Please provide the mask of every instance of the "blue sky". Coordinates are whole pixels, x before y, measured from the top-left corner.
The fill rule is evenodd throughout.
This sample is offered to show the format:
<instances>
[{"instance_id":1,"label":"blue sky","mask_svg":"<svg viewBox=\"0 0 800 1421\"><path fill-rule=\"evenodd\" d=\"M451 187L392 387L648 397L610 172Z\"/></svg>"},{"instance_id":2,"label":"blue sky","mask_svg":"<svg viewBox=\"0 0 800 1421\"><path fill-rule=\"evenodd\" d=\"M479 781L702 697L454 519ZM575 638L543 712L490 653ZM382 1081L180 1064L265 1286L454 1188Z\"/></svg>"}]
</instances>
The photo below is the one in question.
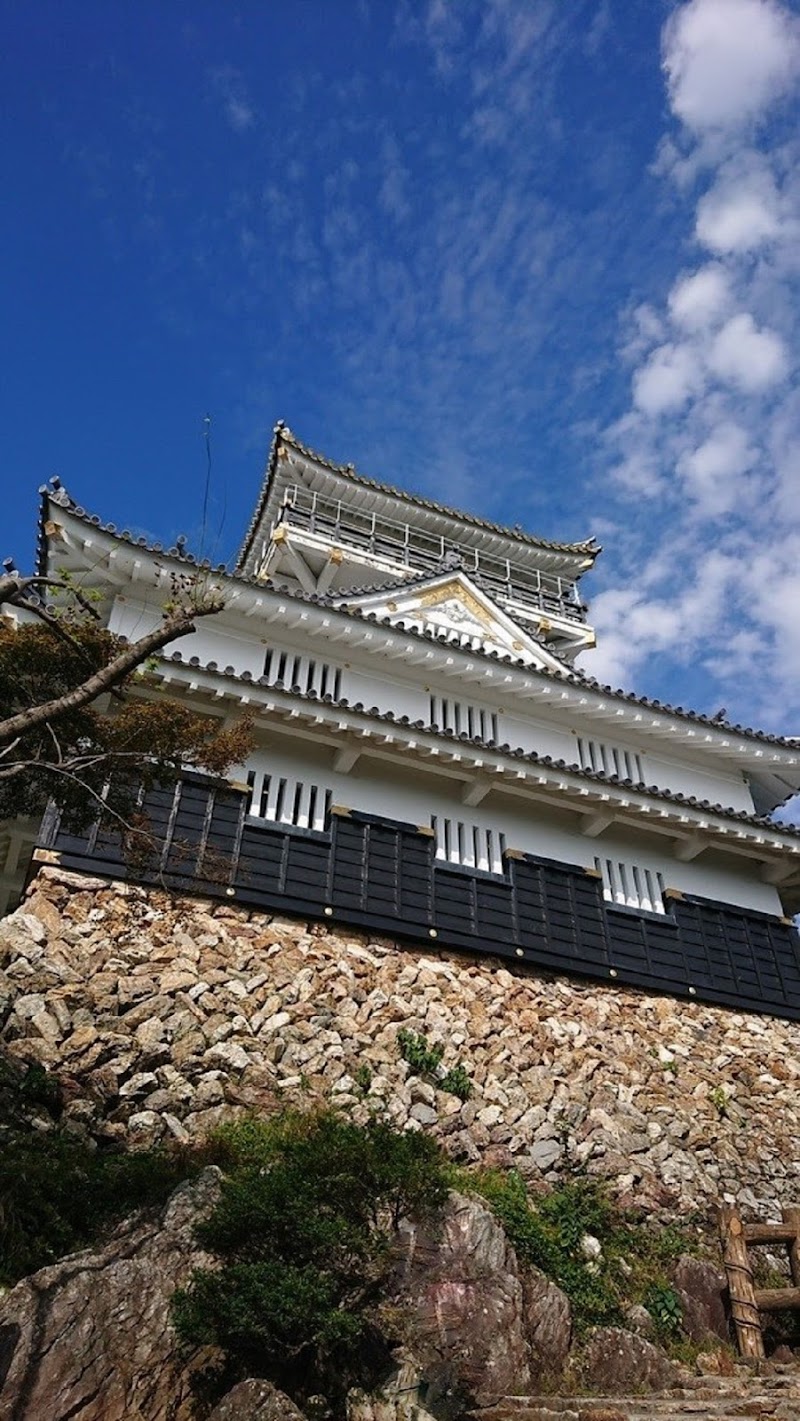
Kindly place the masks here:
<instances>
[{"instance_id":1,"label":"blue sky","mask_svg":"<svg viewBox=\"0 0 800 1421\"><path fill-rule=\"evenodd\" d=\"M85 507L166 541L182 530L199 540L205 469L202 416L212 414L213 483L208 551L227 558L242 535L259 486L272 423L282 417L306 443L372 475L558 539L597 534L607 549L587 586L601 640L585 667L604 680L790 733L800 731L800 402L795 365L800 217L796 94L800 67L797 6L770 0L335 0L237 4L2 1L5 191L0 227L4 271L3 552L30 563L38 485L55 472Z\"/></svg>"}]
</instances>

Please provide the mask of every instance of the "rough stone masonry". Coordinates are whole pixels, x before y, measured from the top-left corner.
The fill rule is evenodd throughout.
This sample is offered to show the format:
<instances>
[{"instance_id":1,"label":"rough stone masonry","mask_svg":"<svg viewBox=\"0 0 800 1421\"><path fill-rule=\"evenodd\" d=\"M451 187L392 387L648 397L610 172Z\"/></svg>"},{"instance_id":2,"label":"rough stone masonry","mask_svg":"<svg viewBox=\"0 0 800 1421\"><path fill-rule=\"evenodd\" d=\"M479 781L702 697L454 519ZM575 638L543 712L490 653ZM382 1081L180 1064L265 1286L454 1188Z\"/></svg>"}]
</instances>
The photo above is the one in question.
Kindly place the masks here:
<instances>
[{"instance_id":1,"label":"rough stone masonry","mask_svg":"<svg viewBox=\"0 0 800 1421\"><path fill-rule=\"evenodd\" d=\"M665 1214L706 1209L723 1198L764 1219L800 1196L800 1024L555 976L443 951L433 954L337 929L68 873L44 866L33 882L23 906L0 924L0 1045L18 1060L36 1060L57 1072L66 1089L65 1118L98 1139L199 1138L234 1109L274 1109L278 1103L336 1102L359 1119L380 1108L403 1127L430 1130L457 1160L515 1166L531 1181L554 1179L571 1163L610 1178L622 1199ZM409 1072L397 1040L403 1026L444 1047L443 1067L463 1063L474 1089L466 1102Z\"/></svg>"}]
</instances>

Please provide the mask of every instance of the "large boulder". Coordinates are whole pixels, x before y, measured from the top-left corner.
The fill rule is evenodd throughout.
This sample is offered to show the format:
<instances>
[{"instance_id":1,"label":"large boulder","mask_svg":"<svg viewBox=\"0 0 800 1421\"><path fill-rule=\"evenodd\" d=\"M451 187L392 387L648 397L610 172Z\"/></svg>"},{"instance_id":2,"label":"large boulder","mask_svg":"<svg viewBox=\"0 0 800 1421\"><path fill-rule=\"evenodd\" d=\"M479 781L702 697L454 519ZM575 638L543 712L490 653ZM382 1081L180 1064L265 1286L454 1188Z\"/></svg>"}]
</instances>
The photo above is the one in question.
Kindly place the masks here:
<instances>
[{"instance_id":1,"label":"large boulder","mask_svg":"<svg viewBox=\"0 0 800 1421\"><path fill-rule=\"evenodd\" d=\"M419 1361L428 1406L438 1403L440 1409L488 1405L503 1395L526 1393L536 1376L559 1369L569 1344L569 1308L566 1298L540 1274L525 1279L508 1239L489 1208L482 1201L453 1192L438 1223L404 1223L401 1232L402 1259L399 1265L395 1300L406 1314L408 1342Z\"/></svg>"},{"instance_id":2,"label":"large boulder","mask_svg":"<svg viewBox=\"0 0 800 1421\"><path fill-rule=\"evenodd\" d=\"M192 1414L191 1365L210 1360L199 1355L189 1360L181 1352L170 1322L170 1301L175 1288L185 1283L193 1269L209 1262L194 1240L194 1224L209 1212L219 1194L220 1172L210 1167L193 1180L180 1186L160 1212L127 1220L102 1248L84 1250L45 1268L16 1285L0 1303L0 1415L19 1421L62 1421L79 1416L81 1421L190 1421Z\"/></svg>"},{"instance_id":3,"label":"large boulder","mask_svg":"<svg viewBox=\"0 0 800 1421\"><path fill-rule=\"evenodd\" d=\"M346 1421L434 1421L434 1417L422 1406L421 1395L426 1389L419 1360L411 1354L399 1349L396 1370L380 1389L369 1394L358 1388L352 1388L347 1395L345 1411Z\"/></svg>"},{"instance_id":4,"label":"large boulder","mask_svg":"<svg viewBox=\"0 0 800 1421\"><path fill-rule=\"evenodd\" d=\"M251 1378L239 1383L224 1397L209 1415L208 1421L305 1421L304 1415L290 1398L273 1386L268 1380Z\"/></svg>"},{"instance_id":5,"label":"large boulder","mask_svg":"<svg viewBox=\"0 0 800 1421\"><path fill-rule=\"evenodd\" d=\"M531 1371L536 1378L555 1377L562 1371L569 1351L572 1331L571 1309L568 1298L558 1286L537 1269L527 1269L523 1276L524 1318L525 1332L529 1342Z\"/></svg>"},{"instance_id":6,"label":"large boulder","mask_svg":"<svg viewBox=\"0 0 800 1421\"><path fill-rule=\"evenodd\" d=\"M729 1329L724 1300L727 1284L725 1272L708 1262L688 1255L682 1255L675 1269L674 1285L681 1301L684 1330L693 1342L704 1343L712 1339L727 1342L729 1338Z\"/></svg>"},{"instance_id":7,"label":"large boulder","mask_svg":"<svg viewBox=\"0 0 800 1421\"><path fill-rule=\"evenodd\" d=\"M660 1348L640 1336L617 1327L598 1327L590 1331L579 1363L583 1384L600 1394L630 1394L665 1389L676 1381L677 1369Z\"/></svg>"}]
</instances>

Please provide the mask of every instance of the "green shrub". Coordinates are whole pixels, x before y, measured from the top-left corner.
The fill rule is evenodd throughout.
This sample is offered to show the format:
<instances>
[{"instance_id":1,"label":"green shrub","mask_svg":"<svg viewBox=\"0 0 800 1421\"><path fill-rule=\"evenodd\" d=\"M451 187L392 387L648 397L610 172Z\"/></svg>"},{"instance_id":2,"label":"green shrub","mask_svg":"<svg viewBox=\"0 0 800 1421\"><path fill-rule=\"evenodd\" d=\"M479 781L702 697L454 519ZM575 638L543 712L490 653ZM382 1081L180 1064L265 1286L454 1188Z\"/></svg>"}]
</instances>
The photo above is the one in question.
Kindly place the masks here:
<instances>
[{"instance_id":1,"label":"green shrub","mask_svg":"<svg viewBox=\"0 0 800 1421\"><path fill-rule=\"evenodd\" d=\"M440 1083L441 1089L455 1096L462 1101L467 1101L472 1093L472 1083L463 1065L459 1063L446 1072Z\"/></svg>"},{"instance_id":2,"label":"green shrub","mask_svg":"<svg viewBox=\"0 0 800 1421\"><path fill-rule=\"evenodd\" d=\"M603 1181L584 1175L572 1175L546 1195L532 1200L520 1175L513 1171L461 1175L461 1187L474 1188L489 1202L503 1226L521 1262L538 1268L561 1287L570 1300L576 1334L580 1336L589 1326L622 1324L625 1304L642 1301L653 1316L662 1341L674 1351L680 1344L682 1319L680 1301L670 1281L670 1271L680 1254L697 1250L697 1232L690 1224L655 1227L620 1210L610 1199ZM597 1238L602 1249L598 1259L584 1257L582 1242L586 1233Z\"/></svg>"},{"instance_id":3,"label":"green shrub","mask_svg":"<svg viewBox=\"0 0 800 1421\"><path fill-rule=\"evenodd\" d=\"M430 1045L424 1035L416 1033L406 1028L401 1028L397 1038L400 1054L415 1075L431 1080L439 1089L452 1094L463 1101L468 1100L472 1093L472 1083L466 1070L460 1062L444 1073L441 1065L444 1054L444 1047L440 1045Z\"/></svg>"},{"instance_id":4,"label":"green shrub","mask_svg":"<svg viewBox=\"0 0 800 1421\"><path fill-rule=\"evenodd\" d=\"M433 1141L420 1133L401 1133L381 1119L360 1127L331 1110L305 1114L286 1112L267 1121L252 1119L227 1124L213 1137L217 1157L227 1173L219 1203L197 1232L199 1241L219 1257L219 1268L198 1270L173 1302L179 1335L192 1344L215 1343L242 1371L296 1379L304 1375L341 1391L359 1346L370 1331L372 1315L390 1264L390 1240L402 1217L427 1213L442 1206L448 1189L443 1157Z\"/></svg>"},{"instance_id":5,"label":"green shrub","mask_svg":"<svg viewBox=\"0 0 800 1421\"><path fill-rule=\"evenodd\" d=\"M401 1056L411 1068L413 1073L420 1076L432 1076L438 1079L438 1072L444 1053L444 1047L440 1045L431 1046L424 1035L416 1033L406 1028L401 1028L397 1038Z\"/></svg>"},{"instance_id":6,"label":"green shrub","mask_svg":"<svg viewBox=\"0 0 800 1421\"><path fill-rule=\"evenodd\" d=\"M643 1299L644 1304L654 1321L659 1334L666 1339L679 1337L682 1333L683 1311L680 1299L674 1288L662 1283L654 1283L647 1291Z\"/></svg>"},{"instance_id":7,"label":"green shrub","mask_svg":"<svg viewBox=\"0 0 800 1421\"><path fill-rule=\"evenodd\" d=\"M605 1256L600 1261L586 1260L581 1249L581 1241L587 1232L602 1238L609 1230L611 1209L601 1184L589 1178L572 1178L537 1201L530 1200L523 1178L516 1171L480 1173L473 1181L479 1193L487 1199L504 1228L521 1262L539 1269L559 1285L570 1299L575 1329L578 1335L591 1325L612 1325L622 1321L620 1292L614 1272Z\"/></svg>"}]
</instances>

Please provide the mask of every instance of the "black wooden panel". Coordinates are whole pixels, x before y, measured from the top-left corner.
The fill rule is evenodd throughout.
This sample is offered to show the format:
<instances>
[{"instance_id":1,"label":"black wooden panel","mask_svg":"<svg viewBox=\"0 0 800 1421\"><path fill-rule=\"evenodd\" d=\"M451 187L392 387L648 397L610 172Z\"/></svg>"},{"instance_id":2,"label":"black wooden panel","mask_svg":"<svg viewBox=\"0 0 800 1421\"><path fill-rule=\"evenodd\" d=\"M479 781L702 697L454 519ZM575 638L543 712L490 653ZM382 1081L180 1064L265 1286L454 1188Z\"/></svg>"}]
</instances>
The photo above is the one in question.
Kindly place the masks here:
<instances>
[{"instance_id":1,"label":"black wooden panel","mask_svg":"<svg viewBox=\"0 0 800 1421\"><path fill-rule=\"evenodd\" d=\"M675 928L671 922L663 923L657 918L629 912L609 905L607 912L611 958L611 962L620 979L659 990L668 990L682 993L689 985L685 953Z\"/></svg>"},{"instance_id":2,"label":"black wooden panel","mask_svg":"<svg viewBox=\"0 0 800 1421\"><path fill-rule=\"evenodd\" d=\"M437 865L434 875L434 922L438 935L446 940L451 932L463 938L465 934L471 938L477 935L477 884L475 876L466 870L453 870Z\"/></svg>"},{"instance_id":3,"label":"black wooden panel","mask_svg":"<svg viewBox=\"0 0 800 1421\"><path fill-rule=\"evenodd\" d=\"M598 881L582 870L527 855L508 859L510 879L515 899L518 943L531 960L542 960L545 954L550 962L555 952L565 967L571 964L587 973L607 975L609 958L604 906Z\"/></svg>"},{"instance_id":4,"label":"black wooden panel","mask_svg":"<svg viewBox=\"0 0 800 1421\"><path fill-rule=\"evenodd\" d=\"M800 953L797 935L793 927L774 918L694 898L675 901L675 917L680 926L682 938L689 944L694 955L704 949L709 965L709 992L715 996L738 1002L755 999L762 1003L762 1008L797 1015L800 1002Z\"/></svg>"},{"instance_id":5,"label":"black wooden panel","mask_svg":"<svg viewBox=\"0 0 800 1421\"><path fill-rule=\"evenodd\" d=\"M290 835L288 839L287 854L285 863L284 890L287 894L306 902L310 910L323 908L329 904L329 882L330 842L318 835L313 838Z\"/></svg>"},{"instance_id":6,"label":"black wooden panel","mask_svg":"<svg viewBox=\"0 0 800 1421\"><path fill-rule=\"evenodd\" d=\"M331 902L333 906L354 911L364 911L366 904L365 825L357 823L349 816L335 815L332 821L332 857ZM374 905L377 912L379 908L377 901Z\"/></svg>"},{"instance_id":7,"label":"black wooden panel","mask_svg":"<svg viewBox=\"0 0 800 1421\"><path fill-rule=\"evenodd\" d=\"M418 832L408 826L403 833L399 866L398 895L398 905L400 921L416 928L421 932L427 932L433 919L433 904L435 860L435 841L432 835Z\"/></svg>"},{"instance_id":8,"label":"black wooden panel","mask_svg":"<svg viewBox=\"0 0 800 1421\"><path fill-rule=\"evenodd\" d=\"M252 907L315 916L332 907L334 920L418 942L519 959L540 967L660 991L800 1020L800 949L795 928L779 919L698 898L671 899L665 917L620 909L604 902L600 880L582 869L533 856L509 857L504 877L452 867L436 860L433 838L413 826L366 814L334 815L325 834L247 818L243 792L187 775L176 797L173 787L149 791L141 805L155 843L154 851L125 861L119 834L106 827L75 836L59 830L57 814L49 815L42 845L59 850L64 867L169 886L215 898L227 896Z\"/></svg>"}]
</instances>

